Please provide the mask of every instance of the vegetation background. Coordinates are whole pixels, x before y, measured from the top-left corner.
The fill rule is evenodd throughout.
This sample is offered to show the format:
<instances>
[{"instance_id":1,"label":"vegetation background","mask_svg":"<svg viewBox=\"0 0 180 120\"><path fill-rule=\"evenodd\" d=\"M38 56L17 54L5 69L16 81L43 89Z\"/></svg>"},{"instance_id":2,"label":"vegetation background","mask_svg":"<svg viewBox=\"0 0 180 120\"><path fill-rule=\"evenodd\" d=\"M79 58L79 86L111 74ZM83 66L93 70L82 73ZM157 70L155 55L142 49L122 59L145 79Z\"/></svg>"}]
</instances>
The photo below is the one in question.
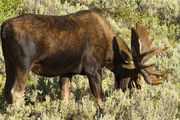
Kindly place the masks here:
<instances>
[{"instance_id":1,"label":"vegetation background","mask_svg":"<svg viewBox=\"0 0 180 120\"><path fill-rule=\"evenodd\" d=\"M71 85L71 93L69 105L64 105L64 103L58 100L59 90L58 78L47 78L39 77L33 74L31 74L28 81L28 85L26 89L25 104L19 107L11 105L8 105L2 96L2 91L5 81L5 75L0 75L0 119L3 120L36 119L40 120L59 119L90 119L111 120L115 119L120 120L179 120L180 118L180 44L179 46L180 38L180 0L97 0L23 0L0 0L0 23L9 18L25 13L51 14L52 15L63 15L87 9L98 9L102 10L102 14L106 20L110 23L114 30L129 44L130 38L130 29L134 26L137 21L140 21L147 26L155 40L153 46L163 47L164 46L168 46L168 50L163 54L152 58L150 62L155 62L159 65L157 69L169 69L173 73L166 76L166 80L162 85L156 86L150 86L144 83L143 84L142 89L139 94L135 94L130 99L129 95L129 91L122 93L122 91L113 91L114 78L113 73L105 68L102 70L103 74L104 109L104 112L97 116L97 109L96 104L91 94L86 76L74 76ZM1 50L0 55L0 62L2 67L4 66L3 59Z\"/></svg>"}]
</instances>

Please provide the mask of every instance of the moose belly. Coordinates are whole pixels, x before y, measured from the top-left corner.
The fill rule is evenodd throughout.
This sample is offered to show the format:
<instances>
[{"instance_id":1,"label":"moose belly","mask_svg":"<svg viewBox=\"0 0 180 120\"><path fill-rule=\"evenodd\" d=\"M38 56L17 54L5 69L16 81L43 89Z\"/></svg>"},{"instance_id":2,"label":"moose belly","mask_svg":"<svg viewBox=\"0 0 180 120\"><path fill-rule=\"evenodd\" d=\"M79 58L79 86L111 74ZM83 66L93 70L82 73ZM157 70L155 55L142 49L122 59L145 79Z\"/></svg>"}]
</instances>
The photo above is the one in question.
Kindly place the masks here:
<instances>
[{"instance_id":1,"label":"moose belly","mask_svg":"<svg viewBox=\"0 0 180 120\"><path fill-rule=\"evenodd\" d=\"M55 58L57 59L53 58L46 58L46 59L35 62L31 70L35 73L42 76L48 77L52 77L60 75L75 74L80 74L80 73L82 69L82 67L81 60L76 58L77 57L67 58L69 59L65 58L62 57L61 59Z\"/></svg>"}]
</instances>

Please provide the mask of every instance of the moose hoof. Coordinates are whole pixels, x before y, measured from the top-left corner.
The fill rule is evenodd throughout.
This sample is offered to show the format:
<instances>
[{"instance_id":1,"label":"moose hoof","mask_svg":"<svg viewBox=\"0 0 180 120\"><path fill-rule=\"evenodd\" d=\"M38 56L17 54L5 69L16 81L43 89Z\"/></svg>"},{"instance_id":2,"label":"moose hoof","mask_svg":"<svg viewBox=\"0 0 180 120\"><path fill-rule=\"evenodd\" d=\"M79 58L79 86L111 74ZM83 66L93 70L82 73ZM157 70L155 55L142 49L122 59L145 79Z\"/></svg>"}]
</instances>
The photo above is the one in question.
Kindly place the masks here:
<instances>
[{"instance_id":1,"label":"moose hoof","mask_svg":"<svg viewBox=\"0 0 180 120\"><path fill-rule=\"evenodd\" d=\"M14 104L18 106L23 103L23 98L24 92L17 92L12 90L11 93L11 98L12 104Z\"/></svg>"}]
</instances>

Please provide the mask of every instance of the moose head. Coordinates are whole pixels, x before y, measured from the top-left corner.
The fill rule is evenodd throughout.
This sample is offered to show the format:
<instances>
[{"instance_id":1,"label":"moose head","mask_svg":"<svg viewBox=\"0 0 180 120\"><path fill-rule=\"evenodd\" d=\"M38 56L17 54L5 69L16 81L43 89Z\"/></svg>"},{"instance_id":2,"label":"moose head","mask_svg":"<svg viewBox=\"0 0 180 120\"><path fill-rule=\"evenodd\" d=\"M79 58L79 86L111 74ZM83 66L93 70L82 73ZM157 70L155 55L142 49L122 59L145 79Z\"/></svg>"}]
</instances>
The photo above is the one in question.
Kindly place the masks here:
<instances>
[{"instance_id":1,"label":"moose head","mask_svg":"<svg viewBox=\"0 0 180 120\"><path fill-rule=\"evenodd\" d=\"M132 28L131 33L131 50L127 49L126 51L120 50L120 52L115 55L115 57L119 55L119 58L123 58L119 64L118 65L118 69L116 69L116 66L114 70L115 74L115 88L120 88L124 91L128 88L132 90L134 90L132 88L142 89L141 88L141 76L142 76L147 84L152 85L156 85L161 84L164 80L164 78L162 78L163 75L169 73L169 71L168 70L162 71L157 70L153 67L157 64L146 64L147 61L153 56L157 55L161 53L167 49L167 47L163 48L151 48L152 42L153 42L153 38L150 36L148 31L146 28L146 27L139 23L138 24L137 22L136 27ZM122 46L128 46L125 44L121 44L120 47L123 48ZM129 51L131 51L131 55L129 55ZM116 42L115 37L114 39L114 43ZM114 44L114 48L116 48L115 45L116 44ZM120 65L120 70L119 68Z\"/></svg>"}]
</instances>

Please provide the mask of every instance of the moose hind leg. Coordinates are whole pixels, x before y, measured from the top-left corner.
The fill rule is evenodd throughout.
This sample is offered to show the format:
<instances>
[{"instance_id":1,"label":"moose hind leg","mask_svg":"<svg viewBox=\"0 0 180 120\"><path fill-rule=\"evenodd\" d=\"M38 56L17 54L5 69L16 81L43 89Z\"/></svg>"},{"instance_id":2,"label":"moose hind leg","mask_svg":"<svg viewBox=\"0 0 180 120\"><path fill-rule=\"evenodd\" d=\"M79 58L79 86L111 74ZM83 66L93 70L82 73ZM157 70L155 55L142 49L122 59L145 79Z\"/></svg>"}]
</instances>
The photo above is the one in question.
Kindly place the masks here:
<instances>
[{"instance_id":1,"label":"moose hind leg","mask_svg":"<svg viewBox=\"0 0 180 120\"><path fill-rule=\"evenodd\" d=\"M26 86L26 81L29 71L27 70L23 70L19 68L15 68L14 64L11 63L13 62L6 60L8 59L5 59L6 75L6 80L4 89L3 93L8 102L8 103L13 104L11 103L16 103L20 102L20 100L24 92L25 84Z\"/></svg>"},{"instance_id":2,"label":"moose hind leg","mask_svg":"<svg viewBox=\"0 0 180 120\"><path fill-rule=\"evenodd\" d=\"M3 92L4 97L5 97L9 104L10 103L11 105L12 101L11 90L14 84L15 78L15 70L13 65L10 61L9 62L7 58L5 58L5 63L6 75L6 79L5 86Z\"/></svg>"},{"instance_id":3,"label":"moose hind leg","mask_svg":"<svg viewBox=\"0 0 180 120\"><path fill-rule=\"evenodd\" d=\"M12 102L12 103L16 103L17 104L21 103L24 94L25 86L26 88L26 83L29 72L29 70L23 70L19 68L17 68L15 73L15 77L14 84L11 90Z\"/></svg>"}]
</instances>

